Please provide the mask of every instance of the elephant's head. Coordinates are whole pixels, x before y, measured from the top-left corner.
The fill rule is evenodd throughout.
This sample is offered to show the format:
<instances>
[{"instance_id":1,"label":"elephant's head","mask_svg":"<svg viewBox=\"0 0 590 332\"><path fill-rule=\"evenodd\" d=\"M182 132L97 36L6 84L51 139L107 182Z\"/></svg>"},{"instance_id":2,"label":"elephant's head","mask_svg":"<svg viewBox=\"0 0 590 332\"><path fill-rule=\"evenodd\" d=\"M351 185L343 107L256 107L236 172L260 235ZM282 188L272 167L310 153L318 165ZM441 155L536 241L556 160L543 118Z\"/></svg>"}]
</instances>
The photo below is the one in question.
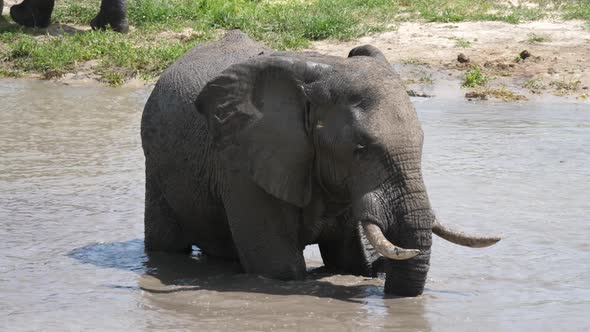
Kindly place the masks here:
<instances>
[{"instance_id":1,"label":"elephant's head","mask_svg":"<svg viewBox=\"0 0 590 332\"><path fill-rule=\"evenodd\" d=\"M331 57L308 53L282 53L254 58L231 67L206 85L196 101L197 109L208 116L210 129L218 148L236 168L247 167L251 178L268 193L299 207L306 207L312 198L312 186L317 186L330 198L352 207L352 214L364 231L364 236L377 252L387 258L385 292L403 296L416 296L422 294L429 265L432 232L456 243L473 246L485 246L497 242L500 238L478 238L450 230L437 223L423 181L421 167L423 132L416 113L396 74L381 56L372 56L376 49L356 49L349 58Z\"/></svg>"}]
</instances>

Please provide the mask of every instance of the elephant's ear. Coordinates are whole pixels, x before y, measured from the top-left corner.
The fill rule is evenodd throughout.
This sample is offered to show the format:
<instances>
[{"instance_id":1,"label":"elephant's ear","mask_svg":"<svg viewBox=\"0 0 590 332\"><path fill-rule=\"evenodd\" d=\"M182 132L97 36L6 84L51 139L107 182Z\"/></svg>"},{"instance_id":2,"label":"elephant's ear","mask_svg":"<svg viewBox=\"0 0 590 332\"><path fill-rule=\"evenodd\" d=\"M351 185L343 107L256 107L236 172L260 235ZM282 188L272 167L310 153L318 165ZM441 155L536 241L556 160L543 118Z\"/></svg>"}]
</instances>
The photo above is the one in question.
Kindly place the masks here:
<instances>
[{"instance_id":1,"label":"elephant's ear","mask_svg":"<svg viewBox=\"0 0 590 332\"><path fill-rule=\"evenodd\" d=\"M381 50L376 47L372 45L367 44L365 45L359 46L352 49L351 50L348 55L348 58L363 57L363 56L372 58L376 60L389 70L395 75L397 79L400 79L399 75L389 62L385 57Z\"/></svg>"},{"instance_id":2,"label":"elephant's ear","mask_svg":"<svg viewBox=\"0 0 590 332\"><path fill-rule=\"evenodd\" d=\"M381 62L386 64L389 65L389 63L382 52L376 47L368 44L366 45L359 46L354 48L349 52L348 57L365 56L371 57L376 59Z\"/></svg>"},{"instance_id":3,"label":"elephant's ear","mask_svg":"<svg viewBox=\"0 0 590 332\"><path fill-rule=\"evenodd\" d=\"M311 195L311 178L314 153L312 140L307 135L308 104L302 88L312 69L304 61L281 57L258 57L230 67L206 85L198 97L196 103L197 110L208 118L209 131L213 136L215 147L226 162L225 166L241 172L246 170L250 177L267 192L289 203L302 207L308 205Z\"/></svg>"}]
</instances>

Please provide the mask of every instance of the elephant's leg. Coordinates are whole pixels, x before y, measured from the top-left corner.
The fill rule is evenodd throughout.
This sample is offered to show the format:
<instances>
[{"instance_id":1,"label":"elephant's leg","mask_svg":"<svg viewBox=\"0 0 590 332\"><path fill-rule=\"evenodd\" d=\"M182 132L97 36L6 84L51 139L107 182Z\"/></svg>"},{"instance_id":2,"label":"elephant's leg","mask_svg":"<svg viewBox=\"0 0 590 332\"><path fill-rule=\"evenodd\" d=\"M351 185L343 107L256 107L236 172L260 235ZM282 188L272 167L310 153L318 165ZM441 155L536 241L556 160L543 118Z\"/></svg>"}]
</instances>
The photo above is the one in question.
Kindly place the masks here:
<instances>
[{"instance_id":1,"label":"elephant's leg","mask_svg":"<svg viewBox=\"0 0 590 332\"><path fill-rule=\"evenodd\" d=\"M231 175L229 188L224 197L224 204L230 227L242 266L247 273L259 274L278 279L288 280L304 278L306 272L303 249L299 242L300 209L276 198L267 193L248 178L237 175Z\"/></svg>"},{"instance_id":2,"label":"elephant's leg","mask_svg":"<svg viewBox=\"0 0 590 332\"><path fill-rule=\"evenodd\" d=\"M332 227L326 227L322 233L318 242L322 258L327 271L334 273L361 275L370 277L375 276L377 272L382 272L382 261L380 257L361 234L360 224L352 220L347 214L335 218L335 222L331 223Z\"/></svg>"},{"instance_id":3,"label":"elephant's leg","mask_svg":"<svg viewBox=\"0 0 590 332\"><path fill-rule=\"evenodd\" d=\"M22 3L12 6L10 10L10 17L17 23L24 26L29 27L45 28L49 26L51 20L51 16L54 6L54 0L24 0Z\"/></svg>"},{"instance_id":4,"label":"elephant's leg","mask_svg":"<svg viewBox=\"0 0 590 332\"><path fill-rule=\"evenodd\" d=\"M127 0L102 0L99 13L97 15L91 22L92 28L96 30L104 30L109 23L113 30L118 32L127 33L129 29L127 17Z\"/></svg>"},{"instance_id":5,"label":"elephant's leg","mask_svg":"<svg viewBox=\"0 0 590 332\"><path fill-rule=\"evenodd\" d=\"M150 172L150 167L146 164L146 188L144 221L145 229L145 246L147 250L154 251L181 252L190 252L192 244L187 235L183 230L180 222L161 191L157 176Z\"/></svg>"}]
</instances>

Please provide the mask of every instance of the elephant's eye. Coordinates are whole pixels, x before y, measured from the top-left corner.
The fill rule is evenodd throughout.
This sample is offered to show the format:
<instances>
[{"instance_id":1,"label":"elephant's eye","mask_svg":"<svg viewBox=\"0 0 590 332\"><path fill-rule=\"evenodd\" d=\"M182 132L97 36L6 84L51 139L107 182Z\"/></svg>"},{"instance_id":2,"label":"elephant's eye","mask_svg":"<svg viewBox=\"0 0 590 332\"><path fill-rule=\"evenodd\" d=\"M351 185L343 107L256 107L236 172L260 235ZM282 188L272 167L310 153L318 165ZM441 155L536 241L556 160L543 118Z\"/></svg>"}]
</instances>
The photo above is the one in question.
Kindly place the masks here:
<instances>
[{"instance_id":1,"label":"elephant's eye","mask_svg":"<svg viewBox=\"0 0 590 332\"><path fill-rule=\"evenodd\" d=\"M355 155L361 155L365 153L368 149L366 144L357 144L355 147L354 151Z\"/></svg>"},{"instance_id":2,"label":"elephant's eye","mask_svg":"<svg viewBox=\"0 0 590 332\"><path fill-rule=\"evenodd\" d=\"M359 156L367 153L368 150L371 150L372 146L373 146L375 141L366 132L359 130L357 130L354 138L353 141L355 143L354 147L354 151L355 155Z\"/></svg>"}]
</instances>

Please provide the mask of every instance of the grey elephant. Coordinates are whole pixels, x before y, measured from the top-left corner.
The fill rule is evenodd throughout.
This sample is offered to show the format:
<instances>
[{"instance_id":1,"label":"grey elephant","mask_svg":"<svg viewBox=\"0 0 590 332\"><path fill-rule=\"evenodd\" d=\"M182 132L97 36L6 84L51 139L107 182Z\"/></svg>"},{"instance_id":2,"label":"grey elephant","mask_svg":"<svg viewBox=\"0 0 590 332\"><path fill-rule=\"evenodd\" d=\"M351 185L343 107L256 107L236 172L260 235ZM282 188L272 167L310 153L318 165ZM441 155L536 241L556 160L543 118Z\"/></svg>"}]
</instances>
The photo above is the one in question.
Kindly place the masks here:
<instances>
[{"instance_id":1,"label":"grey elephant","mask_svg":"<svg viewBox=\"0 0 590 332\"><path fill-rule=\"evenodd\" d=\"M51 17L54 8L55 0L23 0L25 1L11 7L10 12L11 18L18 24L28 27L44 28L50 25ZM126 33L129 29L127 17L127 0L101 0L100 11L90 23L93 29L105 29L108 24L113 30L119 32Z\"/></svg>"},{"instance_id":2,"label":"grey elephant","mask_svg":"<svg viewBox=\"0 0 590 332\"><path fill-rule=\"evenodd\" d=\"M231 31L223 39L191 49L162 74L145 106L141 124L142 143L146 160L145 243L147 251L188 251L195 244L207 255L239 260L245 272L281 279L299 279L305 277L306 267L302 251L306 245L318 244L326 268L335 272L370 276L380 271L386 272L385 293L403 296L417 296L423 292L429 265L432 232L457 244L475 247L489 246L500 238L472 236L446 228L435 219L422 178L421 163L423 133L414 108L398 78L379 50L371 46L362 46L352 50L348 59L312 53L274 52L238 31Z\"/></svg>"}]
</instances>

